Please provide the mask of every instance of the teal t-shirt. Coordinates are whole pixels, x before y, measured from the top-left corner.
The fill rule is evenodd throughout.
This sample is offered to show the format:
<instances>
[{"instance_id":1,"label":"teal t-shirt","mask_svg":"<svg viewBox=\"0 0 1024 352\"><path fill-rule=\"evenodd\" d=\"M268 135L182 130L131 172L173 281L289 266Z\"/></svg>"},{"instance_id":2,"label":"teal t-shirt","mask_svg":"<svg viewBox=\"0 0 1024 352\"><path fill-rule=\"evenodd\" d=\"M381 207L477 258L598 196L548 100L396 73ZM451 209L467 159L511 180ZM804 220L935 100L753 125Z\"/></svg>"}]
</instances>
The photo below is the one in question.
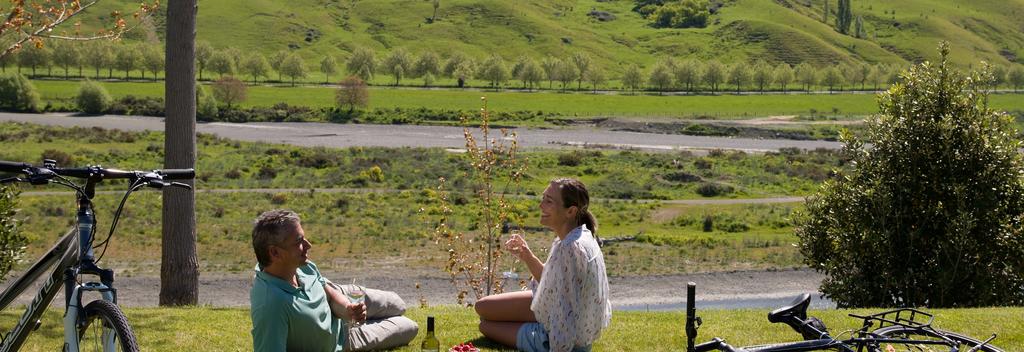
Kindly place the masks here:
<instances>
[{"instance_id":1,"label":"teal t-shirt","mask_svg":"<svg viewBox=\"0 0 1024 352\"><path fill-rule=\"evenodd\" d=\"M333 316L324 287L325 281L315 264L308 262L297 269L297 280L300 287L293 287L289 282L265 273L257 266L253 287L250 293L253 345L256 352L301 351L334 352L343 351L346 336L343 322Z\"/></svg>"}]
</instances>

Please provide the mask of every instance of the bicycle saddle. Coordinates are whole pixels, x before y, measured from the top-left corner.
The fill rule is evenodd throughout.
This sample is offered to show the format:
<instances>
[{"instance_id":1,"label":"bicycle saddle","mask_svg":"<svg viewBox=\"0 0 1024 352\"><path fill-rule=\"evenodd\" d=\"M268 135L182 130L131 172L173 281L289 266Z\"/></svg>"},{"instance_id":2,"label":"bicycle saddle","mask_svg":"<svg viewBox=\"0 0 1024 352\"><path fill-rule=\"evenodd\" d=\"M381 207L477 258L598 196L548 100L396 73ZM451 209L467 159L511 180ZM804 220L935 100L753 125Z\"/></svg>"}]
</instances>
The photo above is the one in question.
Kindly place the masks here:
<instances>
[{"instance_id":1,"label":"bicycle saddle","mask_svg":"<svg viewBox=\"0 0 1024 352\"><path fill-rule=\"evenodd\" d=\"M806 312L809 305L811 296L807 292L799 296L788 305L771 311L768 315L768 320L773 323L789 323L787 318L792 317L796 317L802 322L808 318Z\"/></svg>"}]
</instances>

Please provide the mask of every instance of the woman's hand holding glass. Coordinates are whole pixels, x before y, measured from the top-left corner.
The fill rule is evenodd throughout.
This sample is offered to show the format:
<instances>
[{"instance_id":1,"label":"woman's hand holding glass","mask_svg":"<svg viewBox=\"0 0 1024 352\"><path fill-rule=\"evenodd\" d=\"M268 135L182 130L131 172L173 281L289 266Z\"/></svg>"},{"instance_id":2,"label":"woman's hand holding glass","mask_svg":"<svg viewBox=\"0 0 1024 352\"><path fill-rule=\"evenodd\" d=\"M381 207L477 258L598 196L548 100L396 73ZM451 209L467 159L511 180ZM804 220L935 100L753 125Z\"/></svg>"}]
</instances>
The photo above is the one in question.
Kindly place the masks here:
<instances>
[{"instance_id":1,"label":"woman's hand holding glass","mask_svg":"<svg viewBox=\"0 0 1024 352\"><path fill-rule=\"evenodd\" d=\"M505 248L511 253L517 257L521 260L523 260L524 256L528 256L531 252L526 241L519 232L513 232L505 243Z\"/></svg>"}]
</instances>

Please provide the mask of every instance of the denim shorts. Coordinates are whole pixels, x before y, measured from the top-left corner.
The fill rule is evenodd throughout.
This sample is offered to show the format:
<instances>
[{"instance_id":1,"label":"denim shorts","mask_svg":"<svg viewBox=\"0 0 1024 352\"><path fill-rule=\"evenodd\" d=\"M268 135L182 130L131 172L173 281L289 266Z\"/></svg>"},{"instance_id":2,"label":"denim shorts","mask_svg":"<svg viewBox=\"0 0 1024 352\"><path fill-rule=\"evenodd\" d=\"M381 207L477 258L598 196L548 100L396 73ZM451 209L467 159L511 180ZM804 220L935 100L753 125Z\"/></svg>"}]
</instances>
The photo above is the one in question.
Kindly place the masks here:
<instances>
[{"instance_id":1,"label":"denim shorts","mask_svg":"<svg viewBox=\"0 0 1024 352\"><path fill-rule=\"evenodd\" d=\"M532 323L526 323L521 326L517 333L516 342L516 346L518 350L526 352L548 352L550 349L548 338L548 334L541 323L534 322ZM572 352L590 352L591 346L574 347Z\"/></svg>"}]
</instances>

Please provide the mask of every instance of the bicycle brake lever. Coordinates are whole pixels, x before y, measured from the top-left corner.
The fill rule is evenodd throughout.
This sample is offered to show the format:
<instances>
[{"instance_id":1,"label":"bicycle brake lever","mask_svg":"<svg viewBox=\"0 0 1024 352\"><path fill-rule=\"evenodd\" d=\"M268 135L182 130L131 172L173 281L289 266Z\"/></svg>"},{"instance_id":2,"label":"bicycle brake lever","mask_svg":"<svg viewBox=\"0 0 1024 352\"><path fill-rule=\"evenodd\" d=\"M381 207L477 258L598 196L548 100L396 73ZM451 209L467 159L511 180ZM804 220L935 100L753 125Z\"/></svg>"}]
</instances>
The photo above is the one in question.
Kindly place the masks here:
<instances>
[{"instance_id":1,"label":"bicycle brake lever","mask_svg":"<svg viewBox=\"0 0 1024 352\"><path fill-rule=\"evenodd\" d=\"M148 180L147 182L147 186L152 188L161 189L169 185L168 183L161 180L156 179L154 180Z\"/></svg>"},{"instance_id":2,"label":"bicycle brake lever","mask_svg":"<svg viewBox=\"0 0 1024 352\"><path fill-rule=\"evenodd\" d=\"M193 189L191 188L193 187L185 183L173 182L171 182L170 185L184 188L189 190Z\"/></svg>"},{"instance_id":3,"label":"bicycle brake lever","mask_svg":"<svg viewBox=\"0 0 1024 352\"><path fill-rule=\"evenodd\" d=\"M27 178L28 182L33 185L45 185L49 183L52 178L53 178L54 174L34 174Z\"/></svg>"}]
</instances>

